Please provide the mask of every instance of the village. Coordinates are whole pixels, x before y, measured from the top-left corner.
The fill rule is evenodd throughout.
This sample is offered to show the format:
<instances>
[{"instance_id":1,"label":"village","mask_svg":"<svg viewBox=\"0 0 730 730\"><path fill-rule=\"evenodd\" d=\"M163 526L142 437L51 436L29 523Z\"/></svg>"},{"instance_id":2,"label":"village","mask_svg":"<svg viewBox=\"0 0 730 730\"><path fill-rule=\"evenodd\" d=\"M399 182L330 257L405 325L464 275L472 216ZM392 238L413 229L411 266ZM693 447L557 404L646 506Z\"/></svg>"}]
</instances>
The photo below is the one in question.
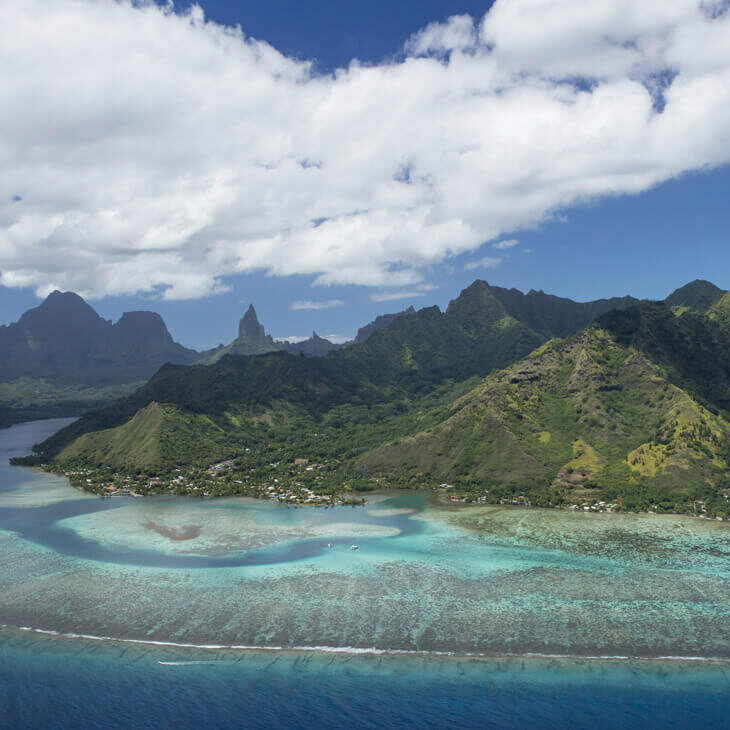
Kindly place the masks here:
<instances>
[{"instance_id":1,"label":"village","mask_svg":"<svg viewBox=\"0 0 730 730\"><path fill-rule=\"evenodd\" d=\"M332 466L325 463L310 463L308 458L299 457L287 462L271 462L266 466L248 466L245 459L229 459L214 463L206 467L176 467L153 475L118 471L108 467L87 468L77 467L63 472L74 487L108 498L123 496L141 497L161 494L208 498L236 495L265 499L289 505L333 506L366 504L363 498L354 496L352 487L348 484L335 486L326 476Z\"/></svg>"}]
</instances>

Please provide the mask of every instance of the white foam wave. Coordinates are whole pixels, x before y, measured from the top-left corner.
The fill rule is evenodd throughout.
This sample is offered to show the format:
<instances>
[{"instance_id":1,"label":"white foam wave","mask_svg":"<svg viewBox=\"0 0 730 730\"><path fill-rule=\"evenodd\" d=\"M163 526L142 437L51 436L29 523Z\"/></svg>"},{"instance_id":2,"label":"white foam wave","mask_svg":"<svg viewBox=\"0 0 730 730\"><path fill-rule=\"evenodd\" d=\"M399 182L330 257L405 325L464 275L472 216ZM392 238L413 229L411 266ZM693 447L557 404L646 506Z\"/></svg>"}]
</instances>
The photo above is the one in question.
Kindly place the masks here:
<instances>
[{"instance_id":1,"label":"white foam wave","mask_svg":"<svg viewBox=\"0 0 730 730\"><path fill-rule=\"evenodd\" d=\"M730 657L683 655L644 656L638 655L589 655L530 652L521 653L499 652L465 652L430 650L392 649L372 647L333 646L319 645L298 645L284 646L236 644L202 644L157 640L117 637L66 632L23 626L18 630L71 639L75 639L190 649L205 650L255 651L266 652L309 652L351 655L418 656L480 658L525 658L569 660L616 661L653 661L730 663ZM170 666L216 663L216 661L192 660L188 661L158 661L158 664Z\"/></svg>"}]
</instances>

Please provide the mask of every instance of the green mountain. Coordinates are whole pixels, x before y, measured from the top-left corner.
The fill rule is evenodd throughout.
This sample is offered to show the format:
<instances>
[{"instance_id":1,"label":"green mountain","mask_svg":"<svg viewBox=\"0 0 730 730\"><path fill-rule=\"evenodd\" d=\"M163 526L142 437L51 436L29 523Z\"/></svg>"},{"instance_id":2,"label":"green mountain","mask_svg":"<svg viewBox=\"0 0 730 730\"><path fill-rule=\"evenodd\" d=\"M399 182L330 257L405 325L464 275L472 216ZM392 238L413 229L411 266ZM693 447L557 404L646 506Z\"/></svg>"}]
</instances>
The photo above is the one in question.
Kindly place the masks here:
<instances>
[{"instance_id":1,"label":"green mountain","mask_svg":"<svg viewBox=\"0 0 730 730\"><path fill-rule=\"evenodd\" d=\"M131 471L155 469L167 465L166 455L183 446L189 453L189 459L194 461L215 459L222 446L226 450L226 431L207 416L199 414L184 413L174 406L154 402L139 411L128 421L121 426L110 430L84 434L59 454L59 461L72 462L81 456L95 462L105 461Z\"/></svg>"},{"instance_id":2,"label":"green mountain","mask_svg":"<svg viewBox=\"0 0 730 730\"><path fill-rule=\"evenodd\" d=\"M730 327L730 292L726 292L722 297L709 311L710 317L721 323L726 327Z\"/></svg>"},{"instance_id":3,"label":"green mountain","mask_svg":"<svg viewBox=\"0 0 730 730\"><path fill-rule=\"evenodd\" d=\"M490 487L493 496L529 498L533 504L561 504L590 498L621 499L627 509L661 504L666 509L688 507L697 495L717 497L717 486L729 487L728 470L730 462L730 329L700 315L677 316L660 304L644 303L628 311L609 313L575 337L548 342L528 358L489 377L470 393L453 403L446 417L428 429L377 448L362 458L363 469L370 475L409 481L444 482Z\"/></svg>"},{"instance_id":4,"label":"green mountain","mask_svg":"<svg viewBox=\"0 0 730 730\"><path fill-rule=\"evenodd\" d=\"M688 284L675 290L665 299L665 303L671 307L676 307L692 309L701 312L706 312L719 302L725 293L722 289L705 280L696 280Z\"/></svg>"},{"instance_id":5,"label":"green mountain","mask_svg":"<svg viewBox=\"0 0 730 730\"><path fill-rule=\"evenodd\" d=\"M436 306L398 317L360 344L334 351L324 357L304 358L280 352L248 357L226 356L209 366L163 366L148 383L133 394L109 407L88 414L41 445L42 458L51 458L81 434L121 426L141 409L153 402L170 404L189 412L220 415L246 408L272 408L281 403L309 418L320 418L332 409L346 404L365 408L379 404L391 404L428 393L445 382L456 382L483 376L495 368L503 367L530 352L544 339L507 314L503 306L494 298L485 282L477 281L452 301L444 314ZM184 451L176 456L185 461Z\"/></svg>"},{"instance_id":6,"label":"green mountain","mask_svg":"<svg viewBox=\"0 0 730 730\"><path fill-rule=\"evenodd\" d=\"M415 308L411 306L405 310L397 313L379 315L371 322L359 328L355 338L355 342L360 343L366 341L373 333L390 325L394 319L402 315L415 313Z\"/></svg>"},{"instance_id":7,"label":"green mountain","mask_svg":"<svg viewBox=\"0 0 730 730\"><path fill-rule=\"evenodd\" d=\"M624 508L691 509L695 499L716 500L720 486L727 488L730 453L730 329L726 316L730 302L724 296L705 314L644 301L634 306L628 298L581 304L534 292L521 296L476 280L441 312L435 307L403 313L360 343L315 358L278 352L246 357L226 356L209 366L165 365L140 389L109 407L88 414L38 447L37 460L52 461L60 468L104 465L117 470L204 467L217 460L232 458L243 476L304 454L329 466L330 484L432 486L447 482L464 494L545 504L581 503L590 499L615 500ZM563 339L547 337L608 308L598 320ZM267 337L250 317L244 336Z\"/></svg>"},{"instance_id":8,"label":"green mountain","mask_svg":"<svg viewBox=\"0 0 730 730\"><path fill-rule=\"evenodd\" d=\"M295 420L322 419L336 409L348 408L352 411L344 421L361 419L363 410L379 408L408 412L424 395L481 377L521 359L547 339L511 315L486 282L477 280L442 312L436 307L402 313L362 342L318 358L301 358L278 352L252 357L224 357L209 366L182 367L166 365L141 389L110 407L89 414L39 447L43 459L51 459L82 434L119 427L152 402L170 404L186 412L222 416L233 413L237 420L243 409L287 410ZM267 336L251 307L240 327L239 338L265 345ZM179 453L165 455L168 460L184 461L189 457L184 449ZM576 305L583 319L590 316L591 305ZM547 297L546 306L554 302L563 309L566 301ZM550 315L550 321L558 321L558 315Z\"/></svg>"},{"instance_id":9,"label":"green mountain","mask_svg":"<svg viewBox=\"0 0 730 730\"><path fill-rule=\"evenodd\" d=\"M637 304L639 300L629 296L607 299L603 299L582 303L532 290L526 295L515 289L507 289L491 286L490 290L505 308L509 314L546 338L565 337L583 328L595 319L609 311L626 309Z\"/></svg>"}]
</instances>

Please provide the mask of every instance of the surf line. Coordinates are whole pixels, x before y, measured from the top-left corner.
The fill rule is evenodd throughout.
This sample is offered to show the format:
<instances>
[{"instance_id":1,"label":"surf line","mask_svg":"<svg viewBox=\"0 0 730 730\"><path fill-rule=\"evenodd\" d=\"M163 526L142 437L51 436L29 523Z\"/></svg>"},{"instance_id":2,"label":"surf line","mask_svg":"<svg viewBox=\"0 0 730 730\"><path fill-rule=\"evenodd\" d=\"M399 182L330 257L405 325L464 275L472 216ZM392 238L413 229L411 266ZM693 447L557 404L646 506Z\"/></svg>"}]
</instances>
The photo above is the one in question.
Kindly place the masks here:
<instances>
[{"instance_id":1,"label":"surf line","mask_svg":"<svg viewBox=\"0 0 730 730\"><path fill-rule=\"evenodd\" d=\"M692 655L665 655L653 656L631 655L591 655L527 652L521 653L499 652L466 652L435 650L397 649L385 649L374 647L364 647L309 645L278 646L235 644L200 644L159 640L124 638L100 635L84 634L21 626L17 630L67 639L72 639L190 649L273 652L307 652L329 654L389 656L454 657L494 659L504 658L509 659L529 658L558 660L623 661L637 661L706 662L730 664L730 657L708 657ZM201 660L184 662L158 661L158 665L177 666L195 663L216 663L216 660L210 661Z\"/></svg>"}]
</instances>

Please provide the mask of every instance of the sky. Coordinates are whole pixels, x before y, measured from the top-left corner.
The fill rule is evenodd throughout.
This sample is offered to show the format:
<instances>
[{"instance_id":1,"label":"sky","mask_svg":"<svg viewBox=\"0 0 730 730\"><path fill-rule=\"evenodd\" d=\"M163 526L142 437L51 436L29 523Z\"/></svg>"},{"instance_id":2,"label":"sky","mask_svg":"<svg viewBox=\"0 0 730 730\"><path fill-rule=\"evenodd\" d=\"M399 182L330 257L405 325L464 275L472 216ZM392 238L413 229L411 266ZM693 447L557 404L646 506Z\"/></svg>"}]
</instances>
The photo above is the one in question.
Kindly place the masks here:
<instances>
[{"instance_id":1,"label":"sky","mask_svg":"<svg viewBox=\"0 0 730 730\"><path fill-rule=\"evenodd\" d=\"M239 318L252 302L268 332L278 338L302 338L314 330L341 342L380 313L436 304L442 308L475 278L524 291L538 289L579 300L625 295L656 299L699 277L730 290L730 3L726 0L562 0L298 2L76 0L3 0L0 17L0 323L10 323L54 289L78 292L108 320L134 309L159 311L177 341L201 349L234 339Z\"/></svg>"}]
</instances>

